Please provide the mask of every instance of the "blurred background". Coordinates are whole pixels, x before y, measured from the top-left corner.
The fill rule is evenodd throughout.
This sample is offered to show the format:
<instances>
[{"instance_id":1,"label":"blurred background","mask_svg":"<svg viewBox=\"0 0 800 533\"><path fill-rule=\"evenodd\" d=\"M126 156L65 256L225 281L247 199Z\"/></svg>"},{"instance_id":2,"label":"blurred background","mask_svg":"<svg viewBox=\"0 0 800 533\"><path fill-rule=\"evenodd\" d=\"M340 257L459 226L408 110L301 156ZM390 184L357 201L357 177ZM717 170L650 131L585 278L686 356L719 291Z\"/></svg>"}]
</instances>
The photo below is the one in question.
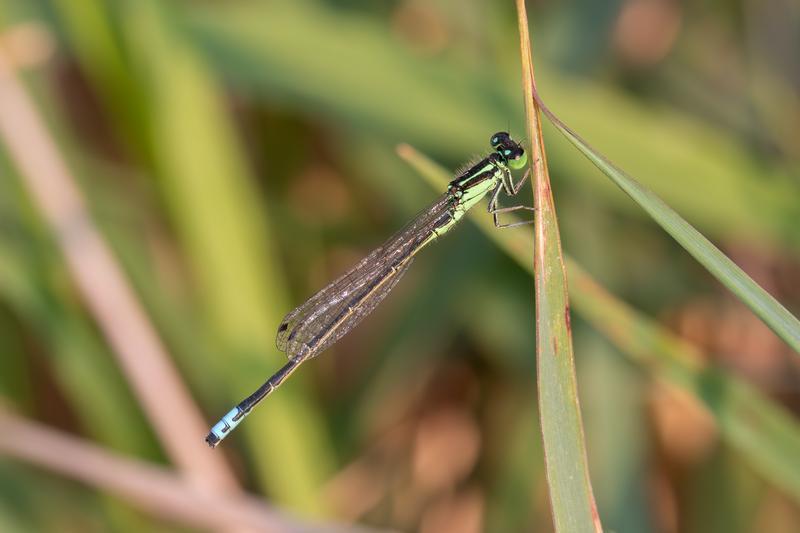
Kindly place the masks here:
<instances>
[{"instance_id":1,"label":"blurred background","mask_svg":"<svg viewBox=\"0 0 800 533\"><path fill-rule=\"evenodd\" d=\"M0 152L0 407L7 418L0 447L0 529L4 531L181 531L216 528L197 501L184 510L154 488L139 495L125 484L140 477L163 488L175 480L177 493L235 500L242 489L301 523L333 523L424 532L551 531L537 414L532 277L468 222L424 252L382 307L327 353L307 364L213 453L202 442L207 428L284 363L273 336L281 317L392 234L439 194L396 156L396 144L407 142L452 170L487 149L489 136L499 129L524 135L516 15L512 2L469 0L329 1L1 0L0 19L5 127ZM539 90L550 108L608 157L653 189L797 315L800 310L800 7L796 0L572 0L564 2L528 2ZM800 492L780 488L720 433L720 422L693 394L670 385L573 312L574 344L592 482L605 529L623 532L798 532ZM704 363L756 387L777 410L796 414L800 406L798 358L782 342L549 127L545 132L563 248L615 296L696 346ZM59 175L63 186L36 184L36 174ZM20 94L31 99L35 115L25 114ZM13 72L24 93L6 90ZM790 476L800 472L798 462L780 467ZM44 126L30 138L28 125L39 120ZM47 164L63 157L66 173Z\"/></svg>"}]
</instances>

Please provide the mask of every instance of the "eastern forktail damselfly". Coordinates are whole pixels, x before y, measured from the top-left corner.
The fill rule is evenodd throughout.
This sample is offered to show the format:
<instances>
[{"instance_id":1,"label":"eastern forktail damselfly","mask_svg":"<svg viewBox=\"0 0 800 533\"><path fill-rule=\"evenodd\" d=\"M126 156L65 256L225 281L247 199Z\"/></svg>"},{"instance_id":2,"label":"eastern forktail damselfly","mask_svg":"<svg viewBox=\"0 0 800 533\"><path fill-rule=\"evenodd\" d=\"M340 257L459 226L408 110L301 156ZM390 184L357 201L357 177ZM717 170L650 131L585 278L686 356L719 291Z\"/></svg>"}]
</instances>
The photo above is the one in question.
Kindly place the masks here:
<instances>
[{"instance_id":1,"label":"eastern forktail damselfly","mask_svg":"<svg viewBox=\"0 0 800 533\"><path fill-rule=\"evenodd\" d=\"M502 191L508 196L515 196L528 177L529 171L515 184L510 170L523 168L528 160L522 146L505 132L497 132L490 140L493 150L490 154L459 174L449 185L447 190L440 198L384 243L346 273L311 297L304 303L286 315L278 327L276 341L277 347L287 355L289 362L268 379L261 387L226 414L211 430L205 440L213 448L235 428L253 407L279 387L303 362L320 354L352 329L382 301L408 269L417 252L452 229L475 204L491 192L488 208L497 227L511 227L532 222L531 220L502 225L497 218L500 213L533 208L525 206L498 208L498 198Z\"/></svg>"}]
</instances>

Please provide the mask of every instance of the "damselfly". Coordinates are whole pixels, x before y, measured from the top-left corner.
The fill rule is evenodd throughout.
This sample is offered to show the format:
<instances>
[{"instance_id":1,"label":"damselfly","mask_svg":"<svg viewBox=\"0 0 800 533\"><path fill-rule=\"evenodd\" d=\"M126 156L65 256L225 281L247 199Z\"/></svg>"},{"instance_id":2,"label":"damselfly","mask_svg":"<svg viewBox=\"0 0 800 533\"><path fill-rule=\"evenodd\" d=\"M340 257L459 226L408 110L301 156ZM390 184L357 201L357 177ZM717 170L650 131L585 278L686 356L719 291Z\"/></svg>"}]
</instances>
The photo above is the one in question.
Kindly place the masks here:
<instances>
[{"instance_id":1,"label":"damselfly","mask_svg":"<svg viewBox=\"0 0 800 533\"><path fill-rule=\"evenodd\" d=\"M210 431L206 438L208 444L213 448L237 426L253 407L279 387L303 362L320 354L352 329L382 301L408 269L417 252L452 229L477 202L491 193L488 208L497 227L511 227L533 222L529 220L508 224L500 224L498 214L507 212L533 209L525 206L498 208L498 198L502 191L508 196L516 195L529 175L529 171L515 184L510 169L521 169L526 165L527 157L521 145L504 132L497 132L490 140L493 150L490 154L459 174L450 184L443 195L402 229L342 276L312 296L304 303L286 315L278 327L276 341L277 347L287 355L289 362L268 379L261 387L226 414Z\"/></svg>"}]
</instances>

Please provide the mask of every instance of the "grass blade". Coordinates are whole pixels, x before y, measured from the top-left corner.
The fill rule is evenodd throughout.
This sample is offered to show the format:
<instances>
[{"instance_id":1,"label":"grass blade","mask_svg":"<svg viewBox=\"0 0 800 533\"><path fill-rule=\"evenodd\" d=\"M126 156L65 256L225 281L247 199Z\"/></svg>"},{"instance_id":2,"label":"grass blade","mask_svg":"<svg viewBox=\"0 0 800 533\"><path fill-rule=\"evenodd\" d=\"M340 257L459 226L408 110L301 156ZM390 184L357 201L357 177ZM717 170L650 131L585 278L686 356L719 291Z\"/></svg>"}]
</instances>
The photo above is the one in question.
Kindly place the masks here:
<instances>
[{"instance_id":1,"label":"grass blade","mask_svg":"<svg viewBox=\"0 0 800 533\"><path fill-rule=\"evenodd\" d=\"M718 280L730 290L758 316L769 327L793 349L800 354L800 321L781 304L761 287L729 258L696 229L665 203L654 193L615 165L591 146L565 124L542 103L538 96L534 94L542 111L565 137L582 153L617 185L635 201L668 233Z\"/></svg>"},{"instance_id":2,"label":"grass blade","mask_svg":"<svg viewBox=\"0 0 800 533\"><path fill-rule=\"evenodd\" d=\"M565 264L561 248L559 231L547 166L539 114L534 96L534 78L527 18L524 0L517 0L523 75L523 88L528 136L531 141L530 157L531 161L535 211L535 238L534 269L536 314L537 369L540 419L551 508L556 531L602 531L589 476L575 371Z\"/></svg>"}]
</instances>

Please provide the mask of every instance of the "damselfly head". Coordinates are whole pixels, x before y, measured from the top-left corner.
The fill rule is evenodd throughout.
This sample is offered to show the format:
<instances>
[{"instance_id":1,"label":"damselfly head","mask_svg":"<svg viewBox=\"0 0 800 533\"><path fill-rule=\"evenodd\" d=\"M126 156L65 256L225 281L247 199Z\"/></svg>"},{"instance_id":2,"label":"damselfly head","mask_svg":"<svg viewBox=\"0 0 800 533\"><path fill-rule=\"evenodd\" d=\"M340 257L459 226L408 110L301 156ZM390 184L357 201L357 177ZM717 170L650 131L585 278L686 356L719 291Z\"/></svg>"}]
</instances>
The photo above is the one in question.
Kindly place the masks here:
<instances>
[{"instance_id":1,"label":"damselfly head","mask_svg":"<svg viewBox=\"0 0 800 533\"><path fill-rule=\"evenodd\" d=\"M490 141L492 146L504 159L510 168L515 169L521 169L527 164L527 157L525 151L519 143L512 139L510 135L506 132L498 132L491 137Z\"/></svg>"}]
</instances>

